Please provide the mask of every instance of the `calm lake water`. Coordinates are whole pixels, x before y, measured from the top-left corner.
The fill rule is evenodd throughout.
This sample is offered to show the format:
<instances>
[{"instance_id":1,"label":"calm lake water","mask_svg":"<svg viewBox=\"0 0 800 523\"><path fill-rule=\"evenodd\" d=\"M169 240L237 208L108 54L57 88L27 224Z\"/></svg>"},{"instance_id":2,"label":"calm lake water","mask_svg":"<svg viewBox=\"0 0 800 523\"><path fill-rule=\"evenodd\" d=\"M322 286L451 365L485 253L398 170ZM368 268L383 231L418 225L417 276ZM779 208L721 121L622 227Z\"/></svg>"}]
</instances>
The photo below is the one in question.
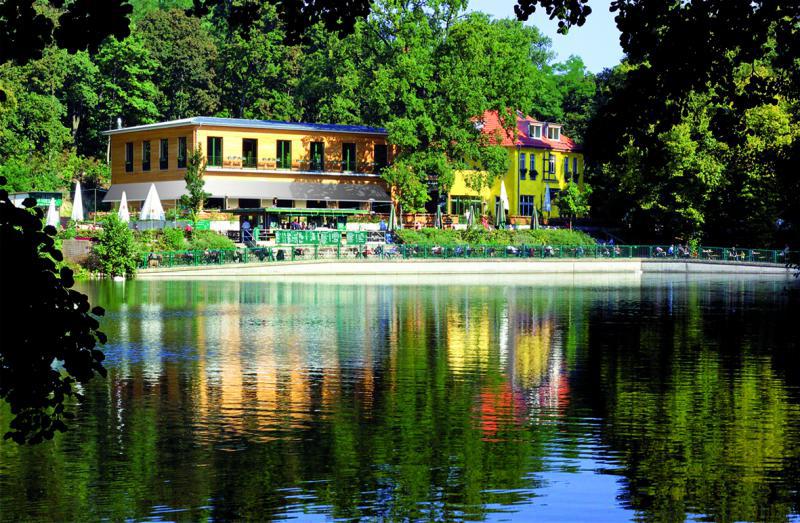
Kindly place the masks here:
<instances>
[{"instance_id":1,"label":"calm lake water","mask_svg":"<svg viewBox=\"0 0 800 523\"><path fill-rule=\"evenodd\" d=\"M784 280L620 277L576 279L550 276L528 281L482 280L473 284L442 278L388 284L350 280L338 283L241 281L90 283L81 289L104 308L108 378L91 382L72 431L33 449L0 442L0 518L4 520L167 520L234 519L319 521L333 519L543 521L696 520L792 520L800 514L800 320L797 283ZM0 425L7 427L8 411L1 409Z\"/></svg>"}]
</instances>

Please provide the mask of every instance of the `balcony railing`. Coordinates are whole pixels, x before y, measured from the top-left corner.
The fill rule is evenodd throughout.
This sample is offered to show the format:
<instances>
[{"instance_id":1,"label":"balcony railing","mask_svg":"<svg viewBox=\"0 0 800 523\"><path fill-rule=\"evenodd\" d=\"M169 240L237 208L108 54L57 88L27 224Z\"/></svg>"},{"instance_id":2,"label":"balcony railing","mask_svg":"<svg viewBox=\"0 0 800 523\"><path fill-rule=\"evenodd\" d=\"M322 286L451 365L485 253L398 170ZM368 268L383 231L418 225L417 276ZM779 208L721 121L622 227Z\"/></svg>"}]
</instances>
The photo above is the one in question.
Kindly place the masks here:
<instances>
[{"instance_id":1,"label":"balcony railing","mask_svg":"<svg viewBox=\"0 0 800 523\"><path fill-rule=\"evenodd\" d=\"M218 156L209 156L207 163L208 167L228 169L250 169L267 171L284 170L303 172L316 172L331 175L339 174L340 175L365 176L379 175L381 171L390 165L382 162L343 162L339 160L324 162L319 160L305 159L292 160L290 164L283 165L280 158L274 158L264 157L260 158L235 156L222 157ZM337 170L326 170L325 166L335 166Z\"/></svg>"}]
</instances>

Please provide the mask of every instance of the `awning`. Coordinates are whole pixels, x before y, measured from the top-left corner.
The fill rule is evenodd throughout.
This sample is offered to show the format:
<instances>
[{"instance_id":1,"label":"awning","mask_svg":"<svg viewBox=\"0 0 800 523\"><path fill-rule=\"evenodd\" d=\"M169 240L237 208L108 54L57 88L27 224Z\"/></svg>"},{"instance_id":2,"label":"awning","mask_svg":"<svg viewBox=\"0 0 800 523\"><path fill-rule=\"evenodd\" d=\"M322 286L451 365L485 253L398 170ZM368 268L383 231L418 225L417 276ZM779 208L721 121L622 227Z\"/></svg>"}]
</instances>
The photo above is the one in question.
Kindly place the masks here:
<instances>
[{"instance_id":1,"label":"awning","mask_svg":"<svg viewBox=\"0 0 800 523\"><path fill-rule=\"evenodd\" d=\"M160 200L176 200L186 193L186 186L183 180L169 181L142 183L113 184L108 191L103 200L105 202L117 202L121 200L123 190L126 194L127 201L143 201L145 200L151 184L155 185Z\"/></svg>"},{"instance_id":2,"label":"awning","mask_svg":"<svg viewBox=\"0 0 800 523\"><path fill-rule=\"evenodd\" d=\"M243 208L235 209L228 211L234 214L252 214L261 213L280 214L306 216L344 216L369 214L368 210L352 209L312 208L285 208L271 207L269 208Z\"/></svg>"},{"instance_id":3,"label":"awning","mask_svg":"<svg viewBox=\"0 0 800 523\"><path fill-rule=\"evenodd\" d=\"M230 198L304 200L360 202L390 202L391 199L383 187L372 181L358 184L297 182L257 179L234 179L206 176L204 190L211 194L212 198ZM120 201L124 190L129 201L144 200L151 183L113 184L103 201L110 202ZM174 200L186 193L184 180L154 182L161 200Z\"/></svg>"}]
</instances>

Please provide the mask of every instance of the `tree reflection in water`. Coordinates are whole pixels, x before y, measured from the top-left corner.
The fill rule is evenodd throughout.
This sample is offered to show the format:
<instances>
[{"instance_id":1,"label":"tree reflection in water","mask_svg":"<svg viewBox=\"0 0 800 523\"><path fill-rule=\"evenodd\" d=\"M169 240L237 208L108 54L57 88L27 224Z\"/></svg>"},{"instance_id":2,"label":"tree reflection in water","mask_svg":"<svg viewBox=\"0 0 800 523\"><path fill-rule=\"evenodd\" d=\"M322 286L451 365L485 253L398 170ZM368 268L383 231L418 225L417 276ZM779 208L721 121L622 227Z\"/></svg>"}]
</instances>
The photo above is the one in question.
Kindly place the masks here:
<instances>
[{"instance_id":1,"label":"tree reflection in water","mask_svg":"<svg viewBox=\"0 0 800 523\"><path fill-rule=\"evenodd\" d=\"M602 513L649 519L681 520L695 514L718 520L771 520L798 513L800 401L797 378L797 340L792 337L791 294L781 292L786 283L739 280L519 286L488 285L350 285L250 282L130 282L123 286L94 282L85 290L109 311L103 326L112 341L108 354L109 379L90 385L76 428L49 444L27 449L0 443L0 497L3 519L243 518L262 519L323 515L343 518L438 519L521 517L569 518L571 507L552 505L573 491L583 495L569 502ZM616 483L617 496L585 487L590 479L605 475Z\"/></svg>"}]
</instances>

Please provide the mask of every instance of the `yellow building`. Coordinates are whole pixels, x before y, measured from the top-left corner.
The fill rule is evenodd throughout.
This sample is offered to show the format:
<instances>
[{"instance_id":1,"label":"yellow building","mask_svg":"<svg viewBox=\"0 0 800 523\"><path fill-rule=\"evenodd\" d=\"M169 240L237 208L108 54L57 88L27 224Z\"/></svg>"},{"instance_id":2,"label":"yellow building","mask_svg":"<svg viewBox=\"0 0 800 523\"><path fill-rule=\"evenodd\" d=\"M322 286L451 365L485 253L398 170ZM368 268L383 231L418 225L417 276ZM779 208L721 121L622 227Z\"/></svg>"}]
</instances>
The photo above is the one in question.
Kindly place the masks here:
<instances>
[{"instance_id":1,"label":"yellow building","mask_svg":"<svg viewBox=\"0 0 800 523\"><path fill-rule=\"evenodd\" d=\"M261 227L279 223L283 217L301 215L325 220L374 210L387 212L390 201L386 186L380 177L380 170L392 161L393 154L384 129L371 127L206 117L192 118L109 130L112 184L104 201L119 202L124 192L132 210L140 208L151 184L155 185L164 208L174 207L186 190L184 179L188 156L198 147L206 159L205 191L211 194L207 207L256 216Z\"/></svg>"},{"instance_id":2,"label":"yellow building","mask_svg":"<svg viewBox=\"0 0 800 523\"><path fill-rule=\"evenodd\" d=\"M454 183L448 195L447 207L448 213L462 215L473 205L484 213L494 217L500 204L501 183L505 183L509 206L508 212L517 223L530 223L534 204L539 217L558 217L557 207L551 204L548 212L546 193L549 191L551 198L570 181L583 185L584 160L581 147L561 132L561 126L554 123L542 122L518 112L515 132L510 133L502 127L497 112L486 112L478 123L482 128L482 132L490 136L490 142L506 147L509 157L509 170L503 177L495 181L491 188L485 188L479 192L468 187L467 178L475 173L468 171L456 173Z\"/></svg>"}]
</instances>

